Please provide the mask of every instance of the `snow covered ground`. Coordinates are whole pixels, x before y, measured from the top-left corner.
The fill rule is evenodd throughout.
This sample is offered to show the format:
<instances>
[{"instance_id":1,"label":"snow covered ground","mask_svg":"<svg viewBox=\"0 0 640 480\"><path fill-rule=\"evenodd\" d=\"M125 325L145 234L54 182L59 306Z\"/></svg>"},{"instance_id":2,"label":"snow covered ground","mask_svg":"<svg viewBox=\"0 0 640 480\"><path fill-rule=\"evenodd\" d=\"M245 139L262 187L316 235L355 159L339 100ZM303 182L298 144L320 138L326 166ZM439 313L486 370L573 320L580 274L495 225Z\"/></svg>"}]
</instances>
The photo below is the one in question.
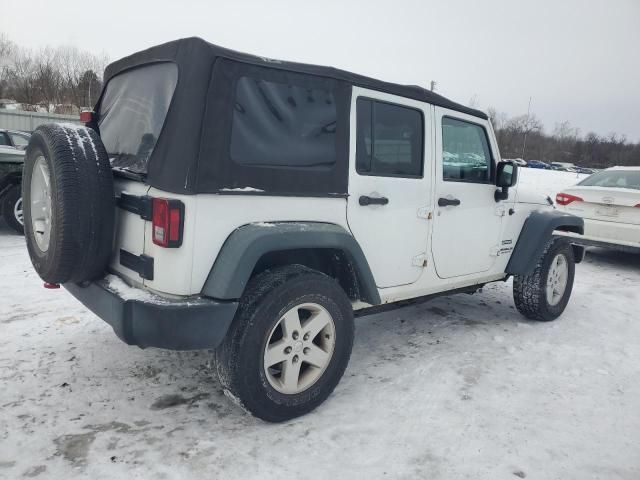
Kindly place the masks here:
<instances>
[{"instance_id":1,"label":"snow covered ground","mask_svg":"<svg viewBox=\"0 0 640 480\"><path fill-rule=\"evenodd\" d=\"M573 186L583 179L589 176L589 175L550 170L527 168L519 168L519 175L518 188L525 188L535 190L541 193L550 196L555 202L555 195L564 188L569 186Z\"/></svg>"},{"instance_id":2,"label":"snow covered ground","mask_svg":"<svg viewBox=\"0 0 640 480\"><path fill-rule=\"evenodd\" d=\"M104 324L63 290L45 290L29 262L23 239L13 234L0 221L0 479L31 477L59 479L153 478L158 479L362 479L578 479L635 480L640 478L640 257L593 249L577 268L575 290L567 310L556 323L529 323L514 310L510 283L490 285L477 295L457 295L383 314L357 319L356 343L348 370L333 395L313 413L285 424L270 425L246 415L225 398L211 371L207 352L183 353L128 347ZM543 188L561 189L548 178Z\"/></svg>"}]
</instances>

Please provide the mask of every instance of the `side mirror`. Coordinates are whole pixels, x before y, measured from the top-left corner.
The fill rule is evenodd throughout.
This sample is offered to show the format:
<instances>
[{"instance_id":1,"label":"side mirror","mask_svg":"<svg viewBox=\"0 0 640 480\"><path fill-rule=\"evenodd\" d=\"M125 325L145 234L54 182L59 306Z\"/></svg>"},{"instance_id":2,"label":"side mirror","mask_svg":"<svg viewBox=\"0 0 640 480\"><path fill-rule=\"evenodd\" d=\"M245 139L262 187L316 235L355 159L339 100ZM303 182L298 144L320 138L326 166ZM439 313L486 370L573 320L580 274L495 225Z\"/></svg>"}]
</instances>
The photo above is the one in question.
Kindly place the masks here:
<instances>
[{"instance_id":1,"label":"side mirror","mask_svg":"<svg viewBox=\"0 0 640 480\"><path fill-rule=\"evenodd\" d=\"M495 191L495 198L496 202L508 199L508 189L517 183L518 173L518 167L513 161L503 161L498 163L496 173L496 186L501 189Z\"/></svg>"}]
</instances>

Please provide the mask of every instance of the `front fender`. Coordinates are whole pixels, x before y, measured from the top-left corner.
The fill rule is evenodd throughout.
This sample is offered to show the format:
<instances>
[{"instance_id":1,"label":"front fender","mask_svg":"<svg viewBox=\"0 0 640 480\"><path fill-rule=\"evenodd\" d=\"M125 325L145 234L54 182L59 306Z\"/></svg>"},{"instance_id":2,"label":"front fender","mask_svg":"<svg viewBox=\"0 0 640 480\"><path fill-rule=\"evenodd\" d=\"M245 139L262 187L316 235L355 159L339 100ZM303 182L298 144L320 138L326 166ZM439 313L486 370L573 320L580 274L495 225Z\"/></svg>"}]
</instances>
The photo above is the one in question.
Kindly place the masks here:
<instances>
[{"instance_id":1,"label":"front fender","mask_svg":"<svg viewBox=\"0 0 640 480\"><path fill-rule=\"evenodd\" d=\"M567 231L584 234L584 222L582 218L555 210L548 211L535 211L526 219L513 252L505 270L507 274L526 276L533 272L546 246L551 239L554 231Z\"/></svg>"}]
</instances>

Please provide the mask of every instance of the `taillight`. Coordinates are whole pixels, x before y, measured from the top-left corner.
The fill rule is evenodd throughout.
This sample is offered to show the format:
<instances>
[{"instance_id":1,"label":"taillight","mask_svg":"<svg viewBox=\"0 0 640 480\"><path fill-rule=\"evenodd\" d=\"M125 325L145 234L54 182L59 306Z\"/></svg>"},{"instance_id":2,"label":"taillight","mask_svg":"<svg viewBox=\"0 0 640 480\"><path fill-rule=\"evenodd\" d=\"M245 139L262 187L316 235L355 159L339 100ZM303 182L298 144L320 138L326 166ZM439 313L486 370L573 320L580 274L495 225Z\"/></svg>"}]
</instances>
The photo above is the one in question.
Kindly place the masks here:
<instances>
[{"instance_id":1,"label":"taillight","mask_svg":"<svg viewBox=\"0 0 640 480\"><path fill-rule=\"evenodd\" d=\"M636 204L638 205L635 205L635 208L640 208L640 204Z\"/></svg>"},{"instance_id":2,"label":"taillight","mask_svg":"<svg viewBox=\"0 0 640 480\"><path fill-rule=\"evenodd\" d=\"M556 196L556 203L557 203L564 206L569 204L575 201L582 201L584 200L580 197L573 195L565 193L558 193Z\"/></svg>"},{"instance_id":3,"label":"taillight","mask_svg":"<svg viewBox=\"0 0 640 480\"><path fill-rule=\"evenodd\" d=\"M80 121L83 123L87 124L92 122L93 120L93 111L84 111L80 112Z\"/></svg>"},{"instance_id":4,"label":"taillight","mask_svg":"<svg viewBox=\"0 0 640 480\"><path fill-rule=\"evenodd\" d=\"M152 237L153 243L159 246L167 248L176 248L181 246L182 242L182 235L184 219L184 206L182 202L178 200L158 198L152 199Z\"/></svg>"}]
</instances>

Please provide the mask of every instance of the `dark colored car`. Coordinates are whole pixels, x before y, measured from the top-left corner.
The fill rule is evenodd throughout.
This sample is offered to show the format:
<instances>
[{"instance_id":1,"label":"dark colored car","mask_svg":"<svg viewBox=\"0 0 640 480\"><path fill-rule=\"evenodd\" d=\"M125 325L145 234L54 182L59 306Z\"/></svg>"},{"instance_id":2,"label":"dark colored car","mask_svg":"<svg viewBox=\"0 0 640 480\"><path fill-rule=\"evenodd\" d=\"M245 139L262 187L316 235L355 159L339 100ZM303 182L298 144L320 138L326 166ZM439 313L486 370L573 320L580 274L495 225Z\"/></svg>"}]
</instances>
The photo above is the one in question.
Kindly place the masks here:
<instances>
[{"instance_id":1,"label":"dark colored car","mask_svg":"<svg viewBox=\"0 0 640 480\"><path fill-rule=\"evenodd\" d=\"M24 132L0 129L0 213L11 228L20 233L23 233L23 216L21 190L22 167L24 162L24 156L26 147L30 138L30 134Z\"/></svg>"},{"instance_id":2,"label":"dark colored car","mask_svg":"<svg viewBox=\"0 0 640 480\"><path fill-rule=\"evenodd\" d=\"M548 164L539 160L527 160L527 167L531 168L546 169L551 169L551 166Z\"/></svg>"}]
</instances>

